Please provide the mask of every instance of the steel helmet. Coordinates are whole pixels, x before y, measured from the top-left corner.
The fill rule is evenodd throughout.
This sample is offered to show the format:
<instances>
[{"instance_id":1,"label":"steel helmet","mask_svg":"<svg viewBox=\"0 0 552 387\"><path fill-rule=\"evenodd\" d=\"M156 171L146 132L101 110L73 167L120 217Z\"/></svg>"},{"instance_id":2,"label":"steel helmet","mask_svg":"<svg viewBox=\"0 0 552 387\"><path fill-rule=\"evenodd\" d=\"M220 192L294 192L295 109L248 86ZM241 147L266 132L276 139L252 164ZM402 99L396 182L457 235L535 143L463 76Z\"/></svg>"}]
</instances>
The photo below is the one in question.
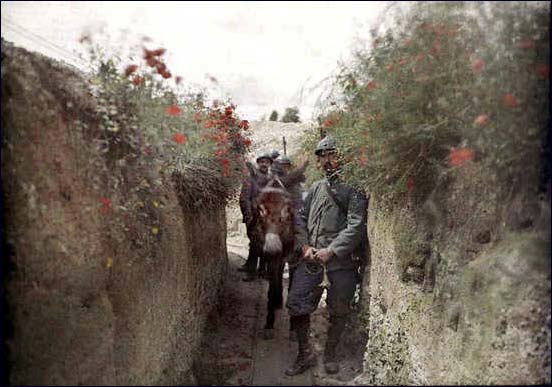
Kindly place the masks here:
<instances>
[{"instance_id":1,"label":"steel helmet","mask_svg":"<svg viewBox=\"0 0 552 387\"><path fill-rule=\"evenodd\" d=\"M274 160L280 156L280 155L279 151L275 150L272 150L269 155L270 156L272 160Z\"/></svg>"},{"instance_id":2,"label":"steel helmet","mask_svg":"<svg viewBox=\"0 0 552 387\"><path fill-rule=\"evenodd\" d=\"M331 136L329 135L328 135L322 139L317 145L315 151L315 155L319 155L319 153L323 151L336 150L336 146L335 142Z\"/></svg>"},{"instance_id":3,"label":"steel helmet","mask_svg":"<svg viewBox=\"0 0 552 387\"><path fill-rule=\"evenodd\" d=\"M283 165L291 165L292 163L290 158L285 155L280 155L275 161L280 164Z\"/></svg>"},{"instance_id":4,"label":"steel helmet","mask_svg":"<svg viewBox=\"0 0 552 387\"><path fill-rule=\"evenodd\" d=\"M256 159L257 163L258 162L262 159L266 159L270 161L271 162L273 162L273 160L270 153L266 152L261 152L263 153L259 153Z\"/></svg>"}]
</instances>

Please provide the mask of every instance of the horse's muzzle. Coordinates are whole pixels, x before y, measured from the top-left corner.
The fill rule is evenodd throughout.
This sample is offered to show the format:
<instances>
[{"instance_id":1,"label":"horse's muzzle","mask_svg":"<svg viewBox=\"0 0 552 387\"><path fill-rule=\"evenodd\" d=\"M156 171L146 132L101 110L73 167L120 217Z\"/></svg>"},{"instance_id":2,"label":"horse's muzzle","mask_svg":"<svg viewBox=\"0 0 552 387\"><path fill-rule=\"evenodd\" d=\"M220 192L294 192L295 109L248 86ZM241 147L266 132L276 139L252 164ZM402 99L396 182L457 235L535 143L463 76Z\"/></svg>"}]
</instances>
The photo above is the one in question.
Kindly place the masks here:
<instances>
[{"instance_id":1,"label":"horse's muzzle","mask_svg":"<svg viewBox=\"0 0 552 387\"><path fill-rule=\"evenodd\" d=\"M279 235L274 233L267 233L265 236L265 242L263 247L263 251L266 255L273 256L278 256L282 254L283 249L282 242Z\"/></svg>"}]
</instances>

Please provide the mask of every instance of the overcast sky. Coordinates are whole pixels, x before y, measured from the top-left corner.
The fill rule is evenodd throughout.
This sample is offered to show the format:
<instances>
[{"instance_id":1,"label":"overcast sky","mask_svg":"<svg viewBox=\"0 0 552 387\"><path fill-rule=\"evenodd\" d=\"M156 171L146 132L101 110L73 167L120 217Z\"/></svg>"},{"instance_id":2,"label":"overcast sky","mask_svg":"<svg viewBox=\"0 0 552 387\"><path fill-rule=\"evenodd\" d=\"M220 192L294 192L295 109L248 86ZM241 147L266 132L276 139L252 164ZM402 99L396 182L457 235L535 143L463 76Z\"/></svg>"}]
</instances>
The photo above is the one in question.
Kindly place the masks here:
<instances>
[{"instance_id":1,"label":"overcast sky","mask_svg":"<svg viewBox=\"0 0 552 387\"><path fill-rule=\"evenodd\" d=\"M138 43L143 35L168 49L167 63L172 71L190 82L208 84L207 73L219 80L218 91L229 94L238 105L239 113L247 119L256 119L274 109L282 112L285 106L299 105L303 119L309 119L316 92L299 100L300 88L313 86L330 74L340 59L347 59L355 38L368 36L369 30L376 23L387 2L115 2L42 2L1 2L2 22L2 37L19 45L82 66L74 54L79 48L78 38L86 31L97 37L101 29L108 34L113 45L123 48Z\"/></svg>"}]
</instances>

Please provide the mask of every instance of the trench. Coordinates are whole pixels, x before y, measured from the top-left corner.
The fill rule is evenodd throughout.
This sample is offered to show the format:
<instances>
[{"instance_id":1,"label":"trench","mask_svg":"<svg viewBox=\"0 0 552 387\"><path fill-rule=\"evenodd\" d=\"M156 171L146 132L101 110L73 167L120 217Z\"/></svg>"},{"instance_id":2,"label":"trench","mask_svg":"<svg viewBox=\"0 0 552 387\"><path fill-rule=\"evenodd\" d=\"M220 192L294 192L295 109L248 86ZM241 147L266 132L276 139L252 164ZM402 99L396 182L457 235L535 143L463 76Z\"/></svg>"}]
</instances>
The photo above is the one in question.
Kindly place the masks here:
<instances>
[{"instance_id":1,"label":"trench","mask_svg":"<svg viewBox=\"0 0 552 387\"><path fill-rule=\"evenodd\" d=\"M341 365L340 372L335 375L326 375L322 361L328 323L328 312L326 307L324 294L318 308L311 317L311 328L310 339L318 359L316 366L299 375L292 377L285 376L284 370L293 363L297 354L297 343L289 340L289 318L285 306L276 312L275 335L273 339L267 340L262 337L266 314L268 282L260 278L250 282L241 281L245 274L237 270L245 262L248 251L248 243L244 233L239 230L229 231L227 240L228 258L228 270L217 306L210 314L203 332L202 341L193 366L194 375L199 385L348 385L363 371L363 358L368 337L366 320L367 302L361 302L354 308L338 349L338 357ZM287 266L284 272L284 305L287 298L288 275Z\"/></svg>"}]
</instances>

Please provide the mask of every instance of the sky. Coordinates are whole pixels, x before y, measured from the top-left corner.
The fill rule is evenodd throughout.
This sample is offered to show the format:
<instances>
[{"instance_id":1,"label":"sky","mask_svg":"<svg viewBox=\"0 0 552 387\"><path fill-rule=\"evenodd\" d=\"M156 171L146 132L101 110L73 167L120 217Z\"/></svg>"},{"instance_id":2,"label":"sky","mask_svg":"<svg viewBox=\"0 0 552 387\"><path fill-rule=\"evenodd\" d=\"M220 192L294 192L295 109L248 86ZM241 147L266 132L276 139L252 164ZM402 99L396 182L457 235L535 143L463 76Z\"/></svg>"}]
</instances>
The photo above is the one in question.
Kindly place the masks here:
<instances>
[{"instance_id":1,"label":"sky","mask_svg":"<svg viewBox=\"0 0 552 387\"><path fill-rule=\"evenodd\" d=\"M221 99L229 95L238 106L238 113L246 119L258 119L276 109L282 114L285 107L298 105L303 121L311 120L313 107L321 90L312 88L335 71L338 61L347 60L355 43L368 37L370 29L379 23L381 16L390 2L349 2L345 1L303 2L100 2L59 1L55 2L4 1L0 4L2 14L1 33L3 38L18 45L70 63L83 69L85 64L76 54L83 47L77 42L85 32L106 45L126 49L139 43L144 35L152 39L151 45L167 48L166 63L173 73L182 76L185 82L201 84L214 88L214 94ZM209 74L217 79L217 83L209 82Z\"/></svg>"}]
</instances>

